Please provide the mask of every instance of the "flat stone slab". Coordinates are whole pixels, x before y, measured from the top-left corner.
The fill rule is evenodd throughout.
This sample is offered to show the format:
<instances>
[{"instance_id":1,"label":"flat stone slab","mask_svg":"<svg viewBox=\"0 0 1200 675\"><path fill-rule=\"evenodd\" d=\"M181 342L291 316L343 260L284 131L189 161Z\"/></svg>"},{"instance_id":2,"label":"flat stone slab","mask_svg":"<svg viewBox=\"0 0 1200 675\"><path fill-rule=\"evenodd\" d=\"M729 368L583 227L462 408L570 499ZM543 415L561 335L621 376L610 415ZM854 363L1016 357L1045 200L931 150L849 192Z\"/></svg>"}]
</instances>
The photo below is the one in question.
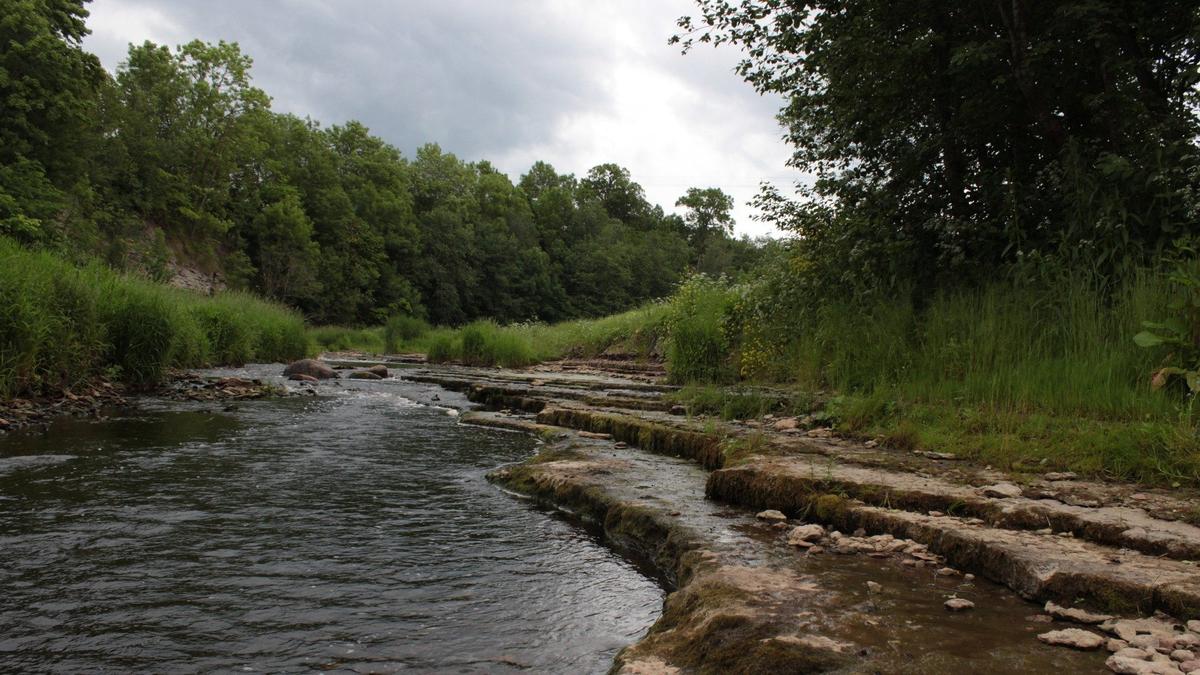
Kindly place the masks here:
<instances>
[{"instance_id":1,"label":"flat stone slab","mask_svg":"<svg viewBox=\"0 0 1200 675\"><path fill-rule=\"evenodd\" d=\"M987 494L996 494L995 485L983 490L937 477L800 456L752 458L743 464L722 469L714 480L751 484L765 497L757 503L738 501L749 506L795 511L803 506L813 493L842 493L871 504L885 504L895 508L927 512L948 512L980 518L999 528L1065 531L1100 543L1183 560L1200 560L1200 528L1187 523L1157 519L1140 509L1124 507L1083 507L1049 499L1033 499L1026 497L992 497ZM744 474L740 479L732 478L735 473Z\"/></svg>"}]
</instances>

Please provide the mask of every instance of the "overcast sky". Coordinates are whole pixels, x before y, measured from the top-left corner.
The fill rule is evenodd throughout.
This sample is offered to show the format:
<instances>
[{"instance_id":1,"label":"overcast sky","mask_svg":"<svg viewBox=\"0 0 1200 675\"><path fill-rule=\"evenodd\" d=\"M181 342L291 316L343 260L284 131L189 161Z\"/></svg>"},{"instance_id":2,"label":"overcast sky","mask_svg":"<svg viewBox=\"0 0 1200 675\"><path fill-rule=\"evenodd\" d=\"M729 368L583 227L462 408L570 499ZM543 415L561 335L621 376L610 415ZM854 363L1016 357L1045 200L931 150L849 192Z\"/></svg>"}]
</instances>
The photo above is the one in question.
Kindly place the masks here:
<instances>
[{"instance_id":1,"label":"overcast sky","mask_svg":"<svg viewBox=\"0 0 1200 675\"><path fill-rule=\"evenodd\" d=\"M694 10L691 0L357 0L93 0L87 46L112 71L124 60L128 45L148 40L173 46L195 39L236 41L254 60L254 82L273 97L273 108L335 125L356 118L411 157L418 146L433 141L467 161L486 159L517 180L536 159L550 162L559 172L583 175L593 165L612 161L628 168L653 201L669 211L688 187L719 187L737 198L737 232L756 235L774 232L771 225L752 221L745 202L755 194L760 180L790 186L800 175L784 165L789 153L774 117L780 99L759 96L733 72L738 52L705 46L686 56L667 44L679 16Z\"/></svg>"}]
</instances>

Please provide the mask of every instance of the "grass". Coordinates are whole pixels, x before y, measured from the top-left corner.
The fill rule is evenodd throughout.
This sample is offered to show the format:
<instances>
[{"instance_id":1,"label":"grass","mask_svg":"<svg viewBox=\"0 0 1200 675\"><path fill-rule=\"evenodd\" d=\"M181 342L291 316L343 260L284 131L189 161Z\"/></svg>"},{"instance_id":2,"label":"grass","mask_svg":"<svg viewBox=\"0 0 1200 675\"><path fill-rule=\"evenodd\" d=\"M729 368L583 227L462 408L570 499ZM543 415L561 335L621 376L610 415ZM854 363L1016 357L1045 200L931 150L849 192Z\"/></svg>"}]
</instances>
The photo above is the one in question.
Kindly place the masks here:
<instances>
[{"instance_id":1,"label":"grass","mask_svg":"<svg viewBox=\"0 0 1200 675\"><path fill-rule=\"evenodd\" d=\"M661 353L668 307L666 303L652 303L640 308L598 319L569 321L554 324L530 323L502 326L490 321L478 321L459 328L435 328L410 317L396 317L380 328L321 327L310 329L309 335L315 349L332 351L353 350L375 353L425 353L431 362L458 361L473 365L520 367L558 358L593 358L607 352L644 360L654 358Z\"/></svg>"},{"instance_id":2,"label":"grass","mask_svg":"<svg viewBox=\"0 0 1200 675\"><path fill-rule=\"evenodd\" d=\"M385 349L385 337L381 328L355 328L336 326L311 327L308 332L308 338L314 352L327 351L355 351L369 353L383 353Z\"/></svg>"},{"instance_id":3,"label":"grass","mask_svg":"<svg viewBox=\"0 0 1200 675\"><path fill-rule=\"evenodd\" d=\"M100 375L112 375L136 387L147 387L161 381L167 369L295 359L307 354L308 344L302 318L291 310L239 292L204 296L116 273L96 263L78 268L49 253L28 251L9 239L0 238L0 399L66 390Z\"/></svg>"}]
</instances>

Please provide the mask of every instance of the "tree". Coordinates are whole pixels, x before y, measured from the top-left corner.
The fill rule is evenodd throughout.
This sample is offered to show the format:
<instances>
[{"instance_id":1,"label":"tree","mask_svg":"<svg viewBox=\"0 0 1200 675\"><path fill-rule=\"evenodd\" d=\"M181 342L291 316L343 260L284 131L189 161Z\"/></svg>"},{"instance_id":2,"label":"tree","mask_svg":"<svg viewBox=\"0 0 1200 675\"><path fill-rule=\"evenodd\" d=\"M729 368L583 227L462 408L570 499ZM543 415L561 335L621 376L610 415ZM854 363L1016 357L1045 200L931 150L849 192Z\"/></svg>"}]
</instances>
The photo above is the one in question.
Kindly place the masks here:
<instances>
[{"instance_id":1,"label":"tree","mask_svg":"<svg viewBox=\"0 0 1200 675\"><path fill-rule=\"evenodd\" d=\"M699 0L699 18L683 17L676 41L687 50L698 42L739 45L746 53L737 71L760 91L780 93L787 101L779 116L795 149L791 164L820 175L814 190L801 193L809 205L787 210L796 218L783 224L820 246L828 264L845 269L852 258L886 268L879 274L929 287L988 276L995 268L1033 254L1058 257L1071 264L1113 269L1122 260L1140 261L1189 226L1187 198L1196 179L1197 96L1200 14L1193 0L1066 0L1055 2L946 3L936 0L896 3L879 0L820 0L799 2Z\"/></svg>"},{"instance_id":2,"label":"tree","mask_svg":"<svg viewBox=\"0 0 1200 675\"><path fill-rule=\"evenodd\" d=\"M730 237L733 232L734 220L731 213L734 205L733 198L718 188L689 188L684 196L678 199L675 206L687 209L684 219L685 230L693 247L700 253L712 237Z\"/></svg>"},{"instance_id":3,"label":"tree","mask_svg":"<svg viewBox=\"0 0 1200 675\"><path fill-rule=\"evenodd\" d=\"M87 34L84 0L7 0L0 17L0 126L0 233L14 235L29 241L41 241L52 235L45 228L67 206L64 191L71 190L86 176L97 101L105 76L97 57L82 51L81 42Z\"/></svg>"},{"instance_id":4,"label":"tree","mask_svg":"<svg viewBox=\"0 0 1200 675\"><path fill-rule=\"evenodd\" d=\"M580 182L579 190L583 197L597 200L610 216L628 225L648 229L650 223L646 222L650 209L643 188L637 183L633 181L628 170L615 164L607 163L593 167Z\"/></svg>"}]
</instances>

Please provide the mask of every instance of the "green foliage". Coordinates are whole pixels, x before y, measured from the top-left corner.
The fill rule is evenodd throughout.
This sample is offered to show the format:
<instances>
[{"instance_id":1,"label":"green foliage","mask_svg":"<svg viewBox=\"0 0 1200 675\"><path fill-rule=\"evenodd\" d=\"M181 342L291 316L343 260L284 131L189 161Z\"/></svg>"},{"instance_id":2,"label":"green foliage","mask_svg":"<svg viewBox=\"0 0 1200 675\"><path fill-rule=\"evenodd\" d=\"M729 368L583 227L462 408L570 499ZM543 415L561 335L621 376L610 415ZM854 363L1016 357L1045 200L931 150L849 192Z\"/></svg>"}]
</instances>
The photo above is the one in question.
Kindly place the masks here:
<instances>
[{"instance_id":1,"label":"green foliage","mask_svg":"<svg viewBox=\"0 0 1200 675\"><path fill-rule=\"evenodd\" d=\"M368 353L379 354L385 351L384 337L378 328L352 328L337 326L321 326L312 328L308 332L309 338L315 347L314 351L354 351Z\"/></svg>"},{"instance_id":2,"label":"green foliage","mask_svg":"<svg viewBox=\"0 0 1200 675\"><path fill-rule=\"evenodd\" d=\"M1181 380L1193 399L1200 391L1200 259L1195 240L1182 240L1177 243L1176 261L1168 277L1176 293L1167 307L1174 316L1159 322L1144 321L1143 325L1146 329L1134 336L1134 341L1139 347L1148 348L1166 347L1169 351L1164 362L1171 364L1158 369L1150 381L1155 389L1164 387L1173 380Z\"/></svg>"},{"instance_id":3,"label":"green foliage","mask_svg":"<svg viewBox=\"0 0 1200 675\"><path fill-rule=\"evenodd\" d=\"M453 337L447 334L439 334L433 338L427 349L427 359L433 363L444 363L453 360L456 354L455 341Z\"/></svg>"},{"instance_id":4,"label":"green foliage","mask_svg":"<svg viewBox=\"0 0 1200 675\"><path fill-rule=\"evenodd\" d=\"M1148 261L1170 241L1194 226L1200 155L1196 147L1200 54L1195 41L1200 19L1193 3L1114 0L1068 0L1060 2L947 3L934 0L900 3L875 0L789 2L700 0L698 17L682 17L676 41L686 50L699 43L730 44L743 51L738 73L759 91L782 95L785 104L779 116L794 151L791 164L817 175L818 181L794 203L768 189L760 202L769 220L797 233L820 295L846 297L864 289L891 294L905 289L925 298L939 290L993 280L998 269L1014 265L1035 272L1052 260L1111 280Z\"/></svg>"},{"instance_id":5,"label":"green foliage","mask_svg":"<svg viewBox=\"0 0 1200 675\"><path fill-rule=\"evenodd\" d=\"M386 353L397 353L402 351L404 345L413 342L428 333L431 328L427 322L417 317L402 315L396 315L389 319L384 327L384 342Z\"/></svg>"},{"instance_id":6,"label":"green foliage","mask_svg":"<svg viewBox=\"0 0 1200 675\"><path fill-rule=\"evenodd\" d=\"M304 356L308 349L301 317L288 309L237 293L201 296L114 273L96 263L79 268L49 253L27 251L11 239L0 239L0 399L67 389L115 368L123 380L138 388L159 383L167 369L259 361L290 360Z\"/></svg>"},{"instance_id":7,"label":"green foliage","mask_svg":"<svg viewBox=\"0 0 1200 675\"><path fill-rule=\"evenodd\" d=\"M730 361L730 344L725 333L725 320L732 307L734 296L726 284L703 276L694 276L686 282L672 299L671 314L668 320L669 346L667 352L668 370L673 380L681 382L718 382L731 380L736 374Z\"/></svg>"}]
</instances>

